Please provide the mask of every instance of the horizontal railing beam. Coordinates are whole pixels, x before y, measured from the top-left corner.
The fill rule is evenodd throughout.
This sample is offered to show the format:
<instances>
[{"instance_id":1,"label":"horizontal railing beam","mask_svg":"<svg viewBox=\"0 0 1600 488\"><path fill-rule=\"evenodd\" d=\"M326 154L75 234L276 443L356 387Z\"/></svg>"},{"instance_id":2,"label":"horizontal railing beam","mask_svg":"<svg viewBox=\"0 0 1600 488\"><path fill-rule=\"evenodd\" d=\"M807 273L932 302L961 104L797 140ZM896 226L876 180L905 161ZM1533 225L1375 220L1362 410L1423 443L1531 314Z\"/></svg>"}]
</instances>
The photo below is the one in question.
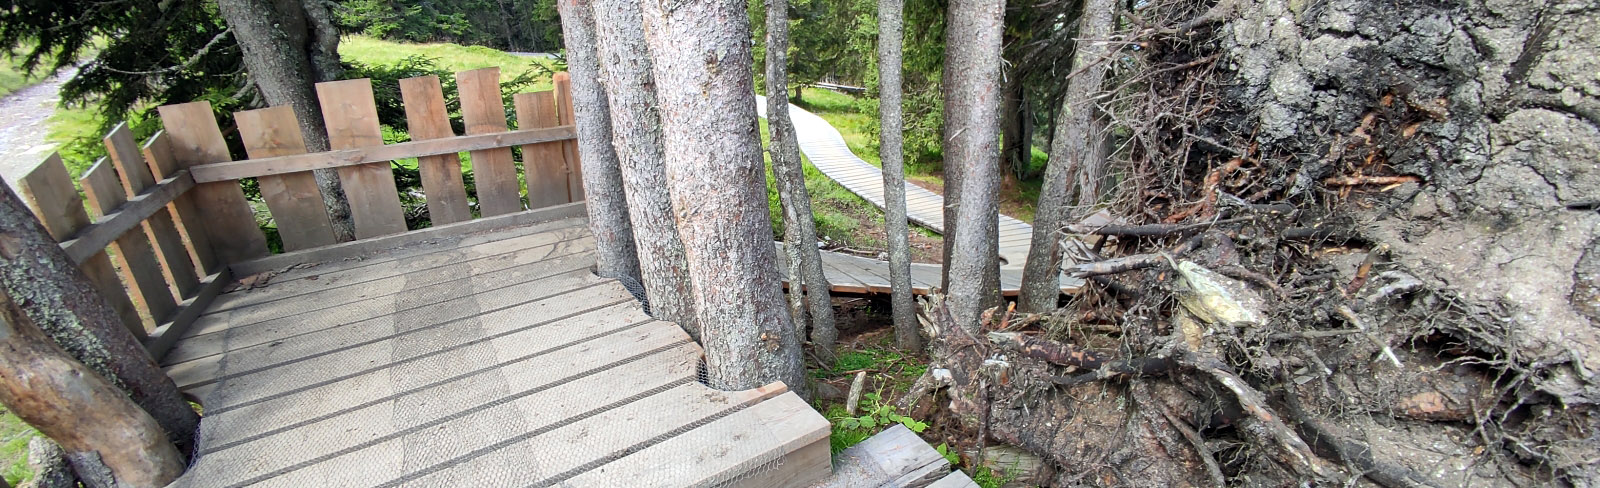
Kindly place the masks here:
<instances>
[{"instance_id":1,"label":"horizontal railing beam","mask_svg":"<svg viewBox=\"0 0 1600 488\"><path fill-rule=\"evenodd\" d=\"M575 138L575 130L572 125L550 128L528 129L496 133L461 136L315 153L209 164L191 168L196 183L204 183L235 180L243 178L276 175L410 158L566 140Z\"/></svg>"},{"instance_id":2,"label":"horizontal railing beam","mask_svg":"<svg viewBox=\"0 0 1600 488\"><path fill-rule=\"evenodd\" d=\"M76 265L103 251L115 240L130 231L139 228L140 224L188 190L194 187L196 183L188 171L180 171L161 181L146 191L117 207L115 212L105 215L90 225L83 228L70 239L59 243Z\"/></svg>"}]
</instances>

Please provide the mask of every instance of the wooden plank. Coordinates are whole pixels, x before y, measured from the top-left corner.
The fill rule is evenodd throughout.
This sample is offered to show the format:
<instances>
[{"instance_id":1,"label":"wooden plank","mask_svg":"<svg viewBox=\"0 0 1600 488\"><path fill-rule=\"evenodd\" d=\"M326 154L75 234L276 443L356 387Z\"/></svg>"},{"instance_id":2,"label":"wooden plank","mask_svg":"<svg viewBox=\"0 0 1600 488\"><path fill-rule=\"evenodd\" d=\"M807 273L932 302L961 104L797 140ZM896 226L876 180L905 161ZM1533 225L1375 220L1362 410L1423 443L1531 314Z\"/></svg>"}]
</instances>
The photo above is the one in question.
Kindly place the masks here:
<instances>
[{"instance_id":1,"label":"wooden plank","mask_svg":"<svg viewBox=\"0 0 1600 488\"><path fill-rule=\"evenodd\" d=\"M168 205L168 210L176 219L177 228L200 275L208 275L220 269L199 213L195 206L193 193L184 192ZM146 142L142 149L146 160L157 179L172 179L181 171L186 171L179 166L172 154L170 137L163 131L159 131Z\"/></svg>"},{"instance_id":2,"label":"wooden plank","mask_svg":"<svg viewBox=\"0 0 1600 488\"><path fill-rule=\"evenodd\" d=\"M195 295L182 302L170 320L155 329L144 342L145 348L158 364L177 341L189 330L210 304L233 279L226 268L217 273L205 278Z\"/></svg>"},{"instance_id":3,"label":"wooden plank","mask_svg":"<svg viewBox=\"0 0 1600 488\"><path fill-rule=\"evenodd\" d=\"M418 156L418 163L431 225L441 225L470 220L472 217L463 182L462 172L457 152L437 155ZM446 104L438 77L431 75L404 79L399 82L405 108L409 133L414 141L452 138L456 136L450 124Z\"/></svg>"},{"instance_id":4,"label":"wooden plank","mask_svg":"<svg viewBox=\"0 0 1600 488\"><path fill-rule=\"evenodd\" d=\"M575 139L575 130L570 124L558 127L545 129L529 129L497 133L461 136L446 139L422 140L378 146L342 149L310 154L222 163L194 169L198 182L217 182L273 174L281 174L327 168L334 168L422 156L452 154L467 151Z\"/></svg>"},{"instance_id":5,"label":"wooden plank","mask_svg":"<svg viewBox=\"0 0 1600 488\"><path fill-rule=\"evenodd\" d=\"M964 472L957 470L928 486L927 488L979 488L980 485L977 484L968 476Z\"/></svg>"},{"instance_id":6,"label":"wooden plank","mask_svg":"<svg viewBox=\"0 0 1600 488\"><path fill-rule=\"evenodd\" d=\"M584 204L582 202L521 212L489 219L480 219L424 229L400 235L387 236L382 238L342 243L336 245L276 255L230 266L236 276L246 276L266 271L282 269L300 263L311 263L331 261L420 243L464 238L471 234L499 228L528 225L557 220L582 217L586 215Z\"/></svg>"},{"instance_id":7,"label":"wooden plank","mask_svg":"<svg viewBox=\"0 0 1600 488\"><path fill-rule=\"evenodd\" d=\"M558 142L522 146L529 207L538 208L575 201L570 193L568 175L563 144ZM556 126L560 123L553 91L515 94L514 101L520 128L543 128Z\"/></svg>"},{"instance_id":8,"label":"wooden plank","mask_svg":"<svg viewBox=\"0 0 1600 488\"><path fill-rule=\"evenodd\" d=\"M310 171L286 174L262 176L258 180L261 194L273 217L285 252L329 245L337 242L322 196L314 175ZM248 155L252 159L305 153L307 149L293 110L289 105L234 113L235 120Z\"/></svg>"},{"instance_id":9,"label":"wooden plank","mask_svg":"<svg viewBox=\"0 0 1600 488\"><path fill-rule=\"evenodd\" d=\"M477 196L481 214L486 217L522 211L521 187L510 148L494 148L471 151L471 155ZM506 116L499 86L499 67L492 67L456 73L457 85L460 93L461 107L466 133L470 135L507 132Z\"/></svg>"},{"instance_id":10,"label":"wooden plank","mask_svg":"<svg viewBox=\"0 0 1600 488\"><path fill-rule=\"evenodd\" d=\"M193 191L194 204L199 214L199 227L206 229L209 243L219 264L246 260L268 254L265 236L255 221L254 211L247 202L237 181L198 184ZM200 101L182 104L162 106L158 108L170 141L173 159L181 169L232 160L209 102Z\"/></svg>"},{"instance_id":11,"label":"wooden plank","mask_svg":"<svg viewBox=\"0 0 1600 488\"><path fill-rule=\"evenodd\" d=\"M163 204L144 220L145 231L156 246L161 267L166 274L166 279L178 297L190 296L198 289L199 280L170 211ZM122 176L125 191L137 199L142 198L145 191L156 184L156 179L146 162L143 154L124 122L117 125L103 140L111 159Z\"/></svg>"},{"instance_id":12,"label":"wooden plank","mask_svg":"<svg viewBox=\"0 0 1600 488\"><path fill-rule=\"evenodd\" d=\"M143 332L166 320L176 307L176 301L170 291L150 240L136 225L123 233L112 244L115 254L112 259L121 272L123 282L131 288L136 306L142 310L149 319ZM84 174L80 181L90 207L96 213L102 215L113 212L127 201L127 195L111 163L102 158Z\"/></svg>"},{"instance_id":13,"label":"wooden plank","mask_svg":"<svg viewBox=\"0 0 1600 488\"><path fill-rule=\"evenodd\" d=\"M562 125L570 126L575 125L575 115L572 102L571 76L566 72L557 72L552 78L559 111L559 120ZM584 193L582 174L582 165L577 148L576 138L563 142L563 150L568 170L569 192L573 201L582 200Z\"/></svg>"},{"instance_id":14,"label":"wooden plank","mask_svg":"<svg viewBox=\"0 0 1600 488\"><path fill-rule=\"evenodd\" d=\"M389 160L383 160L363 164L339 167L340 180L348 201L357 239L402 233L407 230ZM370 79L359 79L318 83L316 86L332 149L346 149L384 145L376 111Z\"/></svg>"},{"instance_id":15,"label":"wooden plank","mask_svg":"<svg viewBox=\"0 0 1600 488\"><path fill-rule=\"evenodd\" d=\"M812 488L838 488L863 486L886 487L919 487L924 486L948 474L951 469L949 461L915 433L902 425L895 425L838 454L833 475L826 481Z\"/></svg>"},{"instance_id":16,"label":"wooden plank","mask_svg":"<svg viewBox=\"0 0 1600 488\"><path fill-rule=\"evenodd\" d=\"M24 199L30 204L35 215L49 234L58 241L66 240L89 224L89 219L78 191L74 187L70 176L58 154L52 154L16 182ZM143 337L145 332L138 313L116 273L108 256L102 250L79 263L79 267L85 274L100 295L106 299L125 326L138 337Z\"/></svg>"},{"instance_id":17,"label":"wooden plank","mask_svg":"<svg viewBox=\"0 0 1600 488\"><path fill-rule=\"evenodd\" d=\"M80 262L101 251L112 242L130 232L137 231L142 223L186 191L194 187L192 181L185 172L180 171L176 176L158 183L156 187L134 198L124 200L124 204L91 225L81 228L74 237L61 243L63 248L75 262Z\"/></svg>"}]
</instances>

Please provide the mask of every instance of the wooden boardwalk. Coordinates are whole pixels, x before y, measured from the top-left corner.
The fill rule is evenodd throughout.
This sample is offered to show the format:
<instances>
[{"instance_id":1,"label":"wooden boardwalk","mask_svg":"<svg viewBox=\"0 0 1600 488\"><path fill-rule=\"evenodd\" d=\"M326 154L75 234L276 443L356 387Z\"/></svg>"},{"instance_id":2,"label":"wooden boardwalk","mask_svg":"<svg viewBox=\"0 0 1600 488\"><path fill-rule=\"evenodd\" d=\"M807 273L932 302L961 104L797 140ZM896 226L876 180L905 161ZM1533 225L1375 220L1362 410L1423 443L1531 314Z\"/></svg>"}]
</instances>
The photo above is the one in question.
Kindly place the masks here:
<instances>
[{"instance_id":1,"label":"wooden boardwalk","mask_svg":"<svg viewBox=\"0 0 1600 488\"><path fill-rule=\"evenodd\" d=\"M823 251L821 255L824 267L824 273L829 282L831 291L847 293L891 293L888 263L880 260L833 252ZM913 263L911 267L911 283L914 294L927 294L939 287L942 280L942 266L935 264ZM1001 288L1004 296L1016 296L1020 293L1021 270L1015 267L1003 267L1001 271ZM1061 286L1062 293L1075 294L1083 285L1082 280L1063 276ZM780 248L778 255L780 271L786 269L788 256L779 243ZM780 273L781 277L787 278L787 273Z\"/></svg>"},{"instance_id":2,"label":"wooden boardwalk","mask_svg":"<svg viewBox=\"0 0 1600 488\"><path fill-rule=\"evenodd\" d=\"M202 454L174 487L292 486L694 486L731 483L746 486L805 486L828 474L828 422L780 383L750 391L718 392L696 381L702 351L677 325L650 319L623 286L591 275L594 243L581 217L465 235L446 226L430 238L407 233L409 245L246 277L240 289L220 295L163 360L170 375L206 408L200 436ZM371 240L342 245L372 250ZM273 257L275 263L293 262L292 254Z\"/></svg>"},{"instance_id":3,"label":"wooden boardwalk","mask_svg":"<svg viewBox=\"0 0 1600 488\"><path fill-rule=\"evenodd\" d=\"M790 118L795 126L797 142L801 151L818 170L852 192L879 207L884 208L884 189L881 169L859 158L851 151L840 133L823 118L791 104L789 108ZM1009 216L999 215L999 253L1003 261L1002 266L1020 269L1027 257L1031 243L1032 226ZM908 182L906 186L907 213L908 219L941 234L944 228L944 200L940 195ZM766 97L757 95L758 115L766 117Z\"/></svg>"}]
</instances>

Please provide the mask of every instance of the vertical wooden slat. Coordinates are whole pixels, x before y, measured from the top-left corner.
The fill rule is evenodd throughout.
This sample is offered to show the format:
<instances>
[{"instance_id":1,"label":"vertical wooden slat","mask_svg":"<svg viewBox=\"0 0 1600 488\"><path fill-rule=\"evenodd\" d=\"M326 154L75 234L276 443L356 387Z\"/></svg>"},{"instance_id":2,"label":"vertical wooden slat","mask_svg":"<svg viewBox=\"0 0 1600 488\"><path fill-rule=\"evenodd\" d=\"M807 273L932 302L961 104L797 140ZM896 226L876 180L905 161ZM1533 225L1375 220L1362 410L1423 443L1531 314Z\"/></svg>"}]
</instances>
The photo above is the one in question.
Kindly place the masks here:
<instances>
[{"instance_id":1,"label":"vertical wooden slat","mask_svg":"<svg viewBox=\"0 0 1600 488\"><path fill-rule=\"evenodd\" d=\"M192 260L198 267L199 275L209 276L220 269L203 222L194 202L194 192L190 191L181 195L168 206L168 210L176 217L179 231L187 243ZM157 180L169 178L181 169L172 153L170 138L165 131L160 131L150 138L142 148L145 159Z\"/></svg>"},{"instance_id":2,"label":"vertical wooden slat","mask_svg":"<svg viewBox=\"0 0 1600 488\"><path fill-rule=\"evenodd\" d=\"M199 183L192 191L202 226L206 229L210 243L220 264L229 264L268 255L265 236L256 223L253 209L246 200L238 181ZM180 168L232 160L209 102L201 101L162 106L158 109L169 138L173 159Z\"/></svg>"},{"instance_id":3,"label":"vertical wooden slat","mask_svg":"<svg viewBox=\"0 0 1600 488\"><path fill-rule=\"evenodd\" d=\"M145 223L145 229L156 246L162 269L167 273L167 279L179 297L189 297L197 291L199 282L193 263L183 243L171 213L166 207L155 212ZM117 170L122 176L125 191L130 195L138 195L157 181L125 123L120 123L105 137L103 141Z\"/></svg>"},{"instance_id":4,"label":"vertical wooden slat","mask_svg":"<svg viewBox=\"0 0 1600 488\"><path fill-rule=\"evenodd\" d=\"M418 162L431 224L438 225L470 220L471 216L462 176L459 158L456 154L419 157ZM456 135L451 128L441 86L438 77L433 75L400 80L400 85L410 134L413 140L422 140L452 137Z\"/></svg>"},{"instance_id":5,"label":"vertical wooden slat","mask_svg":"<svg viewBox=\"0 0 1600 488\"><path fill-rule=\"evenodd\" d=\"M123 280L131 289L135 304L150 318L145 330L153 330L156 325L167 320L176 307L176 301L170 291L150 240L141 229L132 229L116 239L110 246L115 250L113 261L120 270ZM80 181L90 207L98 218L114 212L127 201L127 193L111 163L102 158L84 174Z\"/></svg>"},{"instance_id":6,"label":"vertical wooden slat","mask_svg":"<svg viewBox=\"0 0 1600 488\"><path fill-rule=\"evenodd\" d=\"M361 239L406 232L406 225L389 161L339 167L340 181L348 200L357 238ZM332 149L347 149L382 145L383 141L369 78L319 83L316 86Z\"/></svg>"},{"instance_id":7,"label":"vertical wooden slat","mask_svg":"<svg viewBox=\"0 0 1600 488\"><path fill-rule=\"evenodd\" d=\"M315 176L310 171L258 177L259 187L263 198L274 218L285 252L330 245L337 243ZM237 112L233 115L249 158L254 159L306 153L306 147L292 107L281 106L255 110Z\"/></svg>"},{"instance_id":8,"label":"vertical wooden slat","mask_svg":"<svg viewBox=\"0 0 1600 488\"><path fill-rule=\"evenodd\" d=\"M569 191L573 201L583 200L584 189L582 175L582 165L577 148L576 139L563 142L563 150L568 169ZM570 75L565 72L558 72L553 77L553 81L555 94L559 108L558 116L561 125L575 125L575 118L571 95L571 82Z\"/></svg>"},{"instance_id":9,"label":"vertical wooden slat","mask_svg":"<svg viewBox=\"0 0 1600 488\"><path fill-rule=\"evenodd\" d=\"M529 208L539 208L572 202L564 152L564 142L550 142L521 146L528 191ZM520 129L555 127L559 125L556 103L553 91L532 92L514 95L514 102Z\"/></svg>"},{"instance_id":10,"label":"vertical wooden slat","mask_svg":"<svg viewBox=\"0 0 1600 488\"><path fill-rule=\"evenodd\" d=\"M522 211L521 188L510 148L494 148L470 152L472 160L479 206L484 217ZM466 134L471 135L503 132L507 130L503 101L499 87L499 68L492 67L457 73L457 83L460 95Z\"/></svg>"},{"instance_id":11,"label":"vertical wooden slat","mask_svg":"<svg viewBox=\"0 0 1600 488\"><path fill-rule=\"evenodd\" d=\"M58 154L52 154L43 162L31 170L18 181L23 198L28 202L48 233L59 242L69 239L81 229L90 223L81 198L72 183L71 178ZM101 252L90 257L79 265L101 296L105 298L122 321L136 336L142 338L146 336L142 322L124 287L117 277L107 253Z\"/></svg>"}]
</instances>

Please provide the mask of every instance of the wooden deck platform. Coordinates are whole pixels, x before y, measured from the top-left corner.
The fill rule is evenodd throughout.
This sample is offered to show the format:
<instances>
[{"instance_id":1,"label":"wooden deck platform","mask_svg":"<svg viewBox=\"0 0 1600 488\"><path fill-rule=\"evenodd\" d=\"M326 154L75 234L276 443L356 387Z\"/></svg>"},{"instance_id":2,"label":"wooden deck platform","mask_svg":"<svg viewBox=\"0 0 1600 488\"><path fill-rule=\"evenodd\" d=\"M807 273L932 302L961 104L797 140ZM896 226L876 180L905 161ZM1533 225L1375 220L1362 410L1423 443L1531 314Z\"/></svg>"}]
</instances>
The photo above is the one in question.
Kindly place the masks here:
<instances>
[{"instance_id":1,"label":"wooden deck platform","mask_svg":"<svg viewBox=\"0 0 1600 488\"><path fill-rule=\"evenodd\" d=\"M206 409L200 435L201 454L175 487L295 486L695 486L727 484L768 487L809 485L828 474L828 422L780 384L742 392L717 392L696 381L702 350L675 324L650 319L623 286L591 275L594 243L580 218L569 219L459 236L459 230L442 229L451 239L428 239L423 230L395 239L408 245L385 249L381 240L358 241L347 248L367 253L245 277L239 289L221 295L163 360L168 373ZM293 255L278 255L267 261L234 266L236 273L293 261ZM339 255L324 248L305 255L325 258Z\"/></svg>"},{"instance_id":2,"label":"wooden deck platform","mask_svg":"<svg viewBox=\"0 0 1600 488\"><path fill-rule=\"evenodd\" d=\"M824 250L821 254L825 275L833 292L868 294L891 293L889 264L885 261ZM941 285L943 268L938 264L911 263L911 283L914 294L922 295L930 293ZM1001 268L1001 289L1004 296L1014 296L1019 295L1022 271L1019 267L1006 266ZM1084 286L1083 280L1063 275L1060 280L1062 293L1075 294ZM780 250L778 254L780 270L787 269L787 253L783 251L779 242ZM779 273L786 279L787 273Z\"/></svg>"}]
</instances>

